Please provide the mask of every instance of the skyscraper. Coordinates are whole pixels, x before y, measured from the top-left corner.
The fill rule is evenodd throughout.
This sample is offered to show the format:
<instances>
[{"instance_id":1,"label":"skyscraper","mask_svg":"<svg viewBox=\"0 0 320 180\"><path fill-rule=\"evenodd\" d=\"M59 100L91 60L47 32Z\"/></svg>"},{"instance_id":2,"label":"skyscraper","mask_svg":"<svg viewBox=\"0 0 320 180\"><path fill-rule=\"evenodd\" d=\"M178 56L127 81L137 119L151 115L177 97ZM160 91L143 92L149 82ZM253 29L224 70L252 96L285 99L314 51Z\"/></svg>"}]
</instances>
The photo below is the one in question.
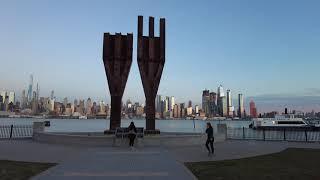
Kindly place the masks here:
<instances>
[{"instance_id":1,"label":"skyscraper","mask_svg":"<svg viewBox=\"0 0 320 180\"><path fill-rule=\"evenodd\" d=\"M11 103L11 101L14 105L15 101L15 93L14 92L10 92L8 93L9 99L9 103Z\"/></svg>"},{"instance_id":2,"label":"skyscraper","mask_svg":"<svg viewBox=\"0 0 320 180\"><path fill-rule=\"evenodd\" d=\"M253 118L257 118L257 110L255 104L255 103L252 99L250 102L250 116Z\"/></svg>"},{"instance_id":3,"label":"skyscraper","mask_svg":"<svg viewBox=\"0 0 320 180\"><path fill-rule=\"evenodd\" d=\"M169 110L172 111L173 111L175 103L175 99L174 96L171 96L169 100Z\"/></svg>"},{"instance_id":4,"label":"skyscraper","mask_svg":"<svg viewBox=\"0 0 320 180\"><path fill-rule=\"evenodd\" d=\"M33 76L31 73L30 78L30 80L28 90L27 98L28 102L31 102L32 101L32 97L33 93L32 95L33 91L32 89L33 83Z\"/></svg>"},{"instance_id":5,"label":"skyscraper","mask_svg":"<svg viewBox=\"0 0 320 180\"><path fill-rule=\"evenodd\" d=\"M129 98L126 103L126 108L128 109L132 108L132 103Z\"/></svg>"},{"instance_id":6,"label":"skyscraper","mask_svg":"<svg viewBox=\"0 0 320 180\"><path fill-rule=\"evenodd\" d=\"M185 104L184 103L180 103L180 115L181 113L180 117L183 118L185 117Z\"/></svg>"},{"instance_id":7,"label":"skyscraper","mask_svg":"<svg viewBox=\"0 0 320 180\"><path fill-rule=\"evenodd\" d=\"M63 104L66 108L68 103L68 98L66 96L63 100Z\"/></svg>"},{"instance_id":8,"label":"skyscraper","mask_svg":"<svg viewBox=\"0 0 320 180\"><path fill-rule=\"evenodd\" d=\"M78 106L78 100L76 99L74 99L74 105L75 107Z\"/></svg>"},{"instance_id":9,"label":"skyscraper","mask_svg":"<svg viewBox=\"0 0 320 180\"><path fill-rule=\"evenodd\" d=\"M5 95L4 102L4 110L7 111L9 110L9 96L7 95Z\"/></svg>"},{"instance_id":10,"label":"skyscraper","mask_svg":"<svg viewBox=\"0 0 320 180\"><path fill-rule=\"evenodd\" d=\"M166 96L164 100L164 106L163 110L164 112L168 112L170 108L169 101L170 101L170 97Z\"/></svg>"},{"instance_id":11,"label":"skyscraper","mask_svg":"<svg viewBox=\"0 0 320 180\"><path fill-rule=\"evenodd\" d=\"M189 107L186 109L187 116L193 115L192 114L192 110L193 111L192 107L193 106Z\"/></svg>"},{"instance_id":12,"label":"skyscraper","mask_svg":"<svg viewBox=\"0 0 320 180\"><path fill-rule=\"evenodd\" d=\"M202 96L202 110L206 113L204 114L209 115L210 111L209 104L210 95L209 90L204 90Z\"/></svg>"},{"instance_id":13,"label":"skyscraper","mask_svg":"<svg viewBox=\"0 0 320 180\"><path fill-rule=\"evenodd\" d=\"M36 98L37 96L36 91L34 91L33 94L33 98L31 104L31 109L33 114L37 114L38 110L38 102Z\"/></svg>"},{"instance_id":14,"label":"skyscraper","mask_svg":"<svg viewBox=\"0 0 320 180\"><path fill-rule=\"evenodd\" d=\"M102 114L106 114L105 109L105 103L102 101L100 101L100 108L99 113Z\"/></svg>"},{"instance_id":15,"label":"skyscraper","mask_svg":"<svg viewBox=\"0 0 320 180\"><path fill-rule=\"evenodd\" d=\"M199 106L197 105L195 105L195 113L198 114L199 112Z\"/></svg>"},{"instance_id":16,"label":"skyscraper","mask_svg":"<svg viewBox=\"0 0 320 180\"><path fill-rule=\"evenodd\" d=\"M160 106L161 108L159 109L161 109L159 113L161 115L159 116L165 117L169 115L170 115L169 108L170 108L169 105L169 99L171 98L167 97L164 97L163 95L162 100Z\"/></svg>"},{"instance_id":17,"label":"skyscraper","mask_svg":"<svg viewBox=\"0 0 320 180\"><path fill-rule=\"evenodd\" d=\"M27 99L26 92L24 89L22 92L21 103L21 107L22 109L26 108L27 104Z\"/></svg>"},{"instance_id":18,"label":"skyscraper","mask_svg":"<svg viewBox=\"0 0 320 180\"><path fill-rule=\"evenodd\" d=\"M93 104L91 98L88 98L86 102L86 113L87 115L91 115L91 111Z\"/></svg>"},{"instance_id":19,"label":"skyscraper","mask_svg":"<svg viewBox=\"0 0 320 180\"><path fill-rule=\"evenodd\" d=\"M55 108L54 104L55 106L55 100L53 99L49 99L48 97L48 104L47 102L48 106L49 107L47 107L49 111L54 111L54 106Z\"/></svg>"},{"instance_id":20,"label":"skyscraper","mask_svg":"<svg viewBox=\"0 0 320 180\"><path fill-rule=\"evenodd\" d=\"M238 94L238 116L239 118L243 118L244 116L244 101L243 94Z\"/></svg>"},{"instance_id":21,"label":"skyscraper","mask_svg":"<svg viewBox=\"0 0 320 180\"><path fill-rule=\"evenodd\" d=\"M233 115L234 107L232 105L232 97L231 92L228 88L227 93L227 116L232 117Z\"/></svg>"},{"instance_id":22,"label":"skyscraper","mask_svg":"<svg viewBox=\"0 0 320 180\"><path fill-rule=\"evenodd\" d=\"M79 100L79 110L76 112L79 112L82 116L84 114L85 110L85 105L84 100Z\"/></svg>"},{"instance_id":23,"label":"skyscraper","mask_svg":"<svg viewBox=\"0 0 320 180\"><path fill-rule=\"evenodd\" d=\"M54 90L51 91L51 97L50 95L51 99L54 99Z\"/></svg>"},{"instance_id":24,"label":"skyscraper","mask_svg":"<svg viewBox=\"0 0 320 180\"><path fill-rule=\"evenodd\" d=\"M36 89L37 87L36 92L36 99L38 102L39 99L39 95L40 97L39 92L40 94L40 88L37 82L37 86Z\"/></svg>"},{"instance_id":25,"label":"skyscraper","mask_svg":"<svg viewBox=\"0 0 320 180\"><path fill-rule=\"evenodd\" d=\"M222 104L222 109L221 116L223 117L227 117L228 116L227 112L228 114L227 98L226 96L221 96L223 97L220 97Z\"/></svg>"},{"instance_id":26,"label":"skyscraper","mask_svg":"<svg viewBox=\"0 0 320 180\"><path fill-rule=\"evenodd\" d=\"M174 110L173 114L174 118L179 118L180 116L180 105L179 107L176 103L174 106Z\"/></svg>"},{"instance_id":27,"label":"skyscraper","mask_svg":"<svg viewBox=\"0 0 320 180\"><path fill-rule=\"evenodd\" d=\"M156 112L161 113L162 111L162 100L163 100L161 95L157 95L156 97L155 104L155 108Z\"/></svg>"},{"instance_id":28,"label":"skyscraper","mask_svg":"<svg viewBox=\"0 0 320 180\"><path fill-rule=\"evenodd\" d=\"M218 97L222 97L226 95L224 95L224 90L222 85L219 85L217 92L218 93Z\"/></svg>"},{"instance_id":29,"label":"skyscraper","mask_svg":"<svg viewBox=\"0 0 320 180\"><path fill-rule=\"evenodd\" d=\"M217 101L217 113L221 116L223 116L224 112L223 111L224 106L223 108L223 97L225 97L224 92L222 85L221 84L218 88L217 93L218 96Z\"/></svg>"},{"instance_id":30,"label":"skyscraper","mask_svg":"<svg viewBox=\"0 0 320 180\"><path fill-rule=\"evenodd\" d=\"M5 98L7 95L6 91L1 91L0 94L2 97L2 103L4 103L5 99Z\"/></svg>"},{"instance_id":31,"label":"skyscraper","mask_svg":"<svg viewBox=\"0 0 320 180\"><path fill-rule=\"evenodd\" d=\"M209 102L210 114L213 118L214 115L215 117L217 113L217 94L214 92L210 92L210 96L209 100L210 98Z\"/></svg>"}]
</instances>

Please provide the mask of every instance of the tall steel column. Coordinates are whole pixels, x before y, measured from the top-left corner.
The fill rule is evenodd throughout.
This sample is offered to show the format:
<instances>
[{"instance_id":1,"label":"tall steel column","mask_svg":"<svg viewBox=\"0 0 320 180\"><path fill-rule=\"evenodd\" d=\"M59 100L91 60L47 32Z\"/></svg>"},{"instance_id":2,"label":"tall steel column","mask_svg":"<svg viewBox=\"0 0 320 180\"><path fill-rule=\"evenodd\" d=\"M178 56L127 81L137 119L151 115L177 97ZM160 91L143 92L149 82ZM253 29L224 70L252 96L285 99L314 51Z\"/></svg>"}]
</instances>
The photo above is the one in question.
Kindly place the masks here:
<instances>
[{"instance_id":1,"label":"tall steel column","mask_svg":"<svg viewBox=\"0 0 320 180\"><path fill-rule=\"evenodd\" d=\"M160 36L155 38L154 33L154 18L149 16L149 36L143 36L143 16L138 16L138 29L137 58L140 74L142 81L143 86L146 100L146 130L155 130L155 100L157 93L162 73L165 61L165 19L160 17Z\"/></svg>"},{"instance_id":2,"label":"tall steel column","mask_svg":"<svg viewBox=\"0 0 320 180\"><path fill-rule=\"evenodd\" d=\"M108 33L104 33L103 52L103 60L106 74L108 82L109 89L111 96L111 107L110 126L110 130L114 130L118 127L120 127L121 121L121 110L122 98L126 84L128 76L132 62L132 52L133 34L121 35L121 33L116 33L115 35L111 35Z\"/></svg>"}]
</instances>

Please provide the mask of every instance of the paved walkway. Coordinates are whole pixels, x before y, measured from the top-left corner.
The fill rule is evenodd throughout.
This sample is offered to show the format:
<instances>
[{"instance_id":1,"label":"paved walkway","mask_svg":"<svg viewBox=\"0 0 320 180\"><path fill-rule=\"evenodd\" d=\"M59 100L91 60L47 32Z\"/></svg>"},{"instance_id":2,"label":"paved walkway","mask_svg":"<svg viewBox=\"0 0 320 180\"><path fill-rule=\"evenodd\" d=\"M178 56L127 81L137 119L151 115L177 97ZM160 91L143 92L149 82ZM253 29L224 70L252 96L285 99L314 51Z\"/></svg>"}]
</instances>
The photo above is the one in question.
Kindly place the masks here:
<instances>
[{"instance_id":1,"label":"paved walkway","mask_svg":"<svg viewBox=\"0 0 320 180\"><path fill-rule=\"evenodd\" d=\"M163 179L182 180L195 179L191 172L181 163L176 160L166 149L160 147L150 148L138 148L132 151L127 147L121 147L117 148L111 147L83 147L65 146L53 144L46 144L34 142L30 140L0 140L0 159L37 162L55 162L60 164L32 178L34 180L56 180L73 179L77 180L88 179L134 179L153 179L151 180Z\"/></svg>"},{"instance_id":2,"label":"paved walkway","mask_svg":"<svg viewBox=\"0 0 320 180\"><path fill-rule=\"evenodd\" d=\"M194 179L192 174L181 164L178 162L167 152L160 148L149 148L142 150L130 151L127 149L114 149L106 151L105 147L98 149L90 149L83 152L75 159L70 159L33 178L33 180L38 180L73 179L77 180L88 179L127 179L129 178L134 180L143 179L155 179L153 180L162 179L183 180Z\"/></svg>"},{"instance_id":3,"label":"paved walkway","mask_svg":"<svg viewBox=\"0 0 320 180\"><path fill-rule=\"evenodd\" d=\"M0 140L0 159L23 161L44 162L55 162L60 164L33 178L33 180L74 179L162 179L194 179L194 176L184 167L183 162L202 161L212 161L248 157L278 152L290 147L303 148L316 148L320 149L320 143L285 142L257 141L228 141L215 143L215 149L216 155L213 157L208 157L204 146L172 147L156 147L150 148L146 147L136 149L136 151L131 151L125 147L113 148L115 147L83 147L67 146L52 144L45 144L34 142L30 140Z\"/></svg>"}]
</instances>

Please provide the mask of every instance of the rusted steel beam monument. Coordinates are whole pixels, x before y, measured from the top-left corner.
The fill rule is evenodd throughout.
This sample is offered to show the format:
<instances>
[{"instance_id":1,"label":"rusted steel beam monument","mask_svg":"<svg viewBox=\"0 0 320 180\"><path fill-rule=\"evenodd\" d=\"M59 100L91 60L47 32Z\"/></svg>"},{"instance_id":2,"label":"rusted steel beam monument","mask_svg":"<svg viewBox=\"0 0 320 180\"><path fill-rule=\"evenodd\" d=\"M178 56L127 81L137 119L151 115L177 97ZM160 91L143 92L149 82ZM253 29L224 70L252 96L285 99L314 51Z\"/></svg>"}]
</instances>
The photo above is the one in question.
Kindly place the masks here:
<instances>
[{"instance_id":1,"label":"rusted steel beam monument","mask_svg":"<svg viewBox=\"0 0 320 180\"><path fill-rule=\"evenodd\" d=\"M138 16L138 32L137 55L137 59L145 95L146 101L146 107L145 111L146 115L146 128L150 133L157 132L155 129L155 101L164 65L165 61L165 18L160 18L160 37L154 37L154 18L149 16L149 36L143 36L143 16ZM133 36L132 34L122 35L118 33L111 35L105 32L104 36L103 49L103 60L111 97L111 105L110 128L111 132L121 125L121 103L128 76L132 62L132 50Z\"/></svg>"},{"instance_id":2,"label":"rusted steel beam monument","mask_svg":"<svg viewBox=\"0 0 320 180\"><path fill-rule=\"evenodd\" d=\"M137 58L138 64L144 90L146 101L146 106L145 110L146 116L146 129L150 131L155 130L155 100L157 93L162 73L165 61L165 19L163 18L160 19L160 36L155 38L154 33L154 18L149 16L149 36L143 36L143 16L138 16L138 27Z\"/></svg>"},{"instance_id":3,"label":"rusted steel beam monument","mask_svg":"<svg viewBox=\"0 0 320 180\"><path fill-rule=\"evenodd\" d=\"M133 34L121 35L121 33L116 33L115 35L111 35L108 33L104 33L103 52L103 60L106 74L108 82L109 89L111 97L111 107L110 126L110 130L114 130L118 127L120 127L121 121L121 114L122 98L126 84L128 76L132 62L132 56Z\"/></svg>"}]
</instances>

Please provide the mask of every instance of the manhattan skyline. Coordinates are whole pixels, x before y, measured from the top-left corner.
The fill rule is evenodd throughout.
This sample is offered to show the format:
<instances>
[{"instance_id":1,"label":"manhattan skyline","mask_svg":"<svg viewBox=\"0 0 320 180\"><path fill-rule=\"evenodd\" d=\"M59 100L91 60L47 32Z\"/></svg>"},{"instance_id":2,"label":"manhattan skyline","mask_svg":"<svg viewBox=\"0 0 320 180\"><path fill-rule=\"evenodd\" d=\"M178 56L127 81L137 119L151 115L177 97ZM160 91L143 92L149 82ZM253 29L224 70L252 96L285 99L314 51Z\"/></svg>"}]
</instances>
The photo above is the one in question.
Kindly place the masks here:
<instances>
[{"instance_id":1,"label":"manhattan skyline","mask_svg":"<svg viewBox=\"0 0 320 180\"><path fill-rule=\"evenodd\" d=\"M0 32L0 63L5 66L1 70L0 90L14 90L19 97L23 89L27 89L29 75L34 74L34 82L38 82L41 88L40 96L49 96L51 89L55 91L57 97L69 97L80 98L95 97L110 100L110 96L102 62L102 41L104 32L133 32L135 40L137 33L135 24L137 15L165 17L168 23L167 52L167 59L159 89L158 94L174 96L182 102L192 101L200 105L202 89L216 91L219 84L232 91L234 95L241 93L247 98L252 97L260 110L274 108L281 109L285 106L293 106L297 109L304 108L319 110L320 92L320 85L318 81L319 54L320 26L316 21L320 14L318 10L320 3L316 1L262 1L258 2L254 1L202 1L198 3L175 1L148 2L112 1L80 1L76 3L59 1L31 1L27 2L17 1L4 1L0 8L0 18L4 25ZM134 44L133 62L128 81L124 94L124 100L129 98L141 102L145 101L136 59L136 45ZM247 107L250 99L245 100ZM154 32L158 34L158 28Z\"/></svg>"}]
</instances>

